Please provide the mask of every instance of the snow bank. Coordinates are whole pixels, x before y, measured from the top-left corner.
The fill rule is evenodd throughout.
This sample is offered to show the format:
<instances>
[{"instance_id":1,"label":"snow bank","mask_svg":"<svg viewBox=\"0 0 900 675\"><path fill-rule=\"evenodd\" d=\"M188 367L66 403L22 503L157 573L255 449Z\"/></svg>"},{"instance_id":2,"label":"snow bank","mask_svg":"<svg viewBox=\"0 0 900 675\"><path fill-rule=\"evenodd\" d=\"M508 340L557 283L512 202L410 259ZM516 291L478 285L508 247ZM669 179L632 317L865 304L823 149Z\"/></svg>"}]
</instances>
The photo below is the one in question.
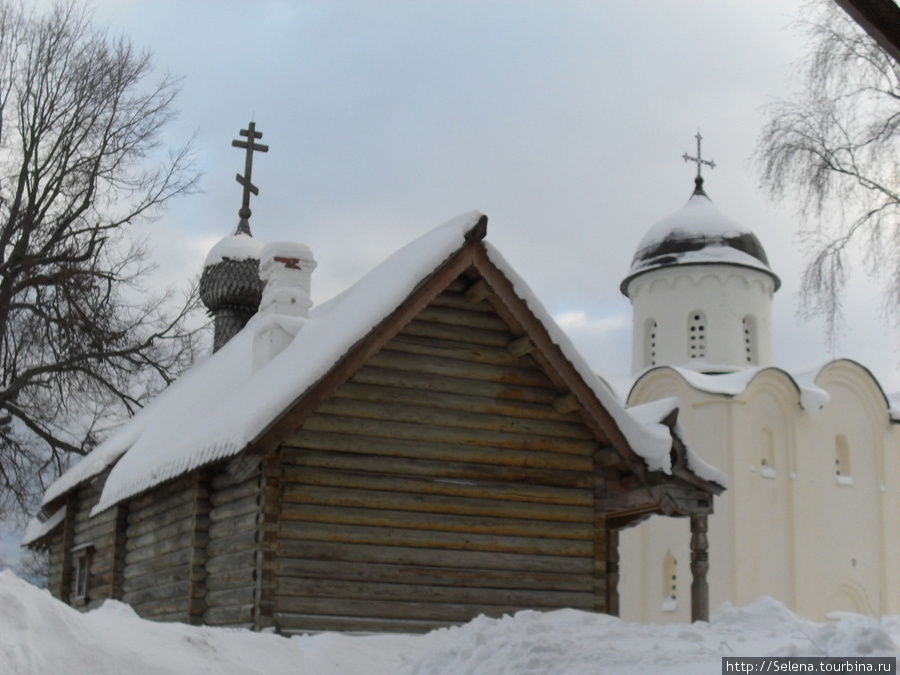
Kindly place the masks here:
<instances>
[{"instance_id":1,"label":"snow bank","mask_svg":"<svg viewBox=\"0 0 900 675\"><path fill-rule=\"evenodd\" d=\"M275 635L144 621L122 602L108 602L98 610L83 615L7 572L0 572L0 675L57 673L103 675L127 672L137 674L247 674L384 675L560 675L662 673L667 675L721 673L721 656L898 656L900 617L877 619L847 614L835 623L818 624L801 619L773 600L764 598L745 608L725 608L708 624L639 625L626 623L612 617L573 610L546 612L525 611L499 619L480 617L463 626L435 631L426 635L390 635L358 636L330 633L286 639Z\"/></svg>"}]
</instances>

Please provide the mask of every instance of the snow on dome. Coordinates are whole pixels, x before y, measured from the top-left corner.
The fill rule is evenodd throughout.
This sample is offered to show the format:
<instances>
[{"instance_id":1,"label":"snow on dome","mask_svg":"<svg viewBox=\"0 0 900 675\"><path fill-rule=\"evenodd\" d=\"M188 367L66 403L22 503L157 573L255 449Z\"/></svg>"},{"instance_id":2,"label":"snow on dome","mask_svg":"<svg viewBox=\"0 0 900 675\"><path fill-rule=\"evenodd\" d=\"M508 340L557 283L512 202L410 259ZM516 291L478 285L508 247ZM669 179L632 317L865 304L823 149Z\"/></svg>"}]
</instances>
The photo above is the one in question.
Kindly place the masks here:
<instances>
[{"instance_id":1,"label":"snow on dome","mask_svg":"<svg viewBox=\"0 0 900 675\"><path fill-rule=\"evenodd\" d=\"M223 238L212 247L207 255L203 266L205 268L221 262L226 259L234 260L259 259L263 244L251 236L243 233L238 233Z\"/></svg>"},{"instance_id":2,"label":"snow on dome","mask_svg":"<svg viewBox=\"0 0 900 675\"><path fill-rule=\"evenodd\" d=\"M770 268L764 248L754 233L721 213L703 191L699 190L693 194L684 207L656 223L639 243L628 274L621 284L622 293L628 296L628 286L635 277L652 270L679 265L718 264L736 265L760 270L773 278L776 291L780 286L780 279Z\"/></svg>"}]
</instances>

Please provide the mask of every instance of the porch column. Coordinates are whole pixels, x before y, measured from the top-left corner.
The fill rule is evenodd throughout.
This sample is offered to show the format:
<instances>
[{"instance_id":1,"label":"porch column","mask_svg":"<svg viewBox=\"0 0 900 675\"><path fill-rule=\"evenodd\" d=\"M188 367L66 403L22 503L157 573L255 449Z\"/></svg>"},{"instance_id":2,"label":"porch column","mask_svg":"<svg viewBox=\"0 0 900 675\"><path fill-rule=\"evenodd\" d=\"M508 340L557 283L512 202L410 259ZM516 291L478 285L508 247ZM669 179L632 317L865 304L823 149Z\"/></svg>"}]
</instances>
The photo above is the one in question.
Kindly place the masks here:
<instances>
[{"instance_id":1,"label":"porch column","mask_svg":"<svg viewBox=\"0 0 900 675\"><path fill-rule=\"evenodd\" d=\"M708 553L707 522L708 517L706 514L690 516L691 532L691 561L690 565L692 574L691 597L691 614L692 622L701 621L709 622L709 591L707 577L709 568Z\"/></svg>"}]
</instances>

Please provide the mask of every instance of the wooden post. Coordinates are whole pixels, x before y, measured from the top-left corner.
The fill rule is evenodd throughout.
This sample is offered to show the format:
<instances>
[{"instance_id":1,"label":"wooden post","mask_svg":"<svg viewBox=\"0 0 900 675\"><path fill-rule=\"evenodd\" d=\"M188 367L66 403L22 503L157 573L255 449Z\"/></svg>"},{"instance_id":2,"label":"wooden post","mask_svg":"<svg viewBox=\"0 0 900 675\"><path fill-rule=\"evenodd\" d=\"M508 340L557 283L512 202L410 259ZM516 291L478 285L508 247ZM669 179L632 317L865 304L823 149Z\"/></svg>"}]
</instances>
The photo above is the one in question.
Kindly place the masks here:
<instances>
[{"instance_id":1,"label":"wooden post","mask_svg":"<svg viewBox=\"0 0 900 675\"><path fill-rule=\"evenodd\" d=\"M618 548L619 538L619 532L616 530L607 530L607 577L606 600L606 613L618 617L620 612L619 603L618 583L619 579L619 560L620 560Z\"/></svg>"},{"instance_id":2,"label":"wooden post","mask_svg":"<svg viewBox=\"0 0 900 675\"><path fill-rule=\"evenodd\" d=\"M692 622L703 621L709 622L709 591L707 577L709 566L708 555L707 514L690 516L691 530L691 570L692 574L691 597L691 612Z\"/></svg>"}]
</instances>

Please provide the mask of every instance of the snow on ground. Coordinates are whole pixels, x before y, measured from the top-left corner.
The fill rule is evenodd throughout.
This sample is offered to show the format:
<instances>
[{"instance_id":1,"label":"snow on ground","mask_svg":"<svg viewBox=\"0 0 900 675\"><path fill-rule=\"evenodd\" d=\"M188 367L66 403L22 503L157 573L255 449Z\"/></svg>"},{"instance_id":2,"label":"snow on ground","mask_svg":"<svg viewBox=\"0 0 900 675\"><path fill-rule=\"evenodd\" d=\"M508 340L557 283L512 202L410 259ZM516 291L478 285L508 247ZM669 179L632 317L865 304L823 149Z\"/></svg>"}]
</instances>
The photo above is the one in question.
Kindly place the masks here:
<instances>
[{"instance_id":1,"label":"snow on ground","mask_svg":"<svg viewBox=\"0 0 900 675\"><path fill-rule=\"evenodd\" d=\"M0 675L57 673L102 675L111 674L214 674L387 675L570 675L650 673L661 675L720 674L721 656L897 656L900 643L900 616L878 619L846 614L834 623L818 624L797 617L776 601L764 598L745 608L724 608L710 623L661 625L628 624L611 617L572 610L545 612L525 611L500 619L478 618L460 627L438 630L426 635L379 635L359 636L331 633L288 638L239 630L156 623L139 619L129 607L119 602L108 602L99 609L82 615L7 571L0 572Z\"/></svg>"}]
</instances>

